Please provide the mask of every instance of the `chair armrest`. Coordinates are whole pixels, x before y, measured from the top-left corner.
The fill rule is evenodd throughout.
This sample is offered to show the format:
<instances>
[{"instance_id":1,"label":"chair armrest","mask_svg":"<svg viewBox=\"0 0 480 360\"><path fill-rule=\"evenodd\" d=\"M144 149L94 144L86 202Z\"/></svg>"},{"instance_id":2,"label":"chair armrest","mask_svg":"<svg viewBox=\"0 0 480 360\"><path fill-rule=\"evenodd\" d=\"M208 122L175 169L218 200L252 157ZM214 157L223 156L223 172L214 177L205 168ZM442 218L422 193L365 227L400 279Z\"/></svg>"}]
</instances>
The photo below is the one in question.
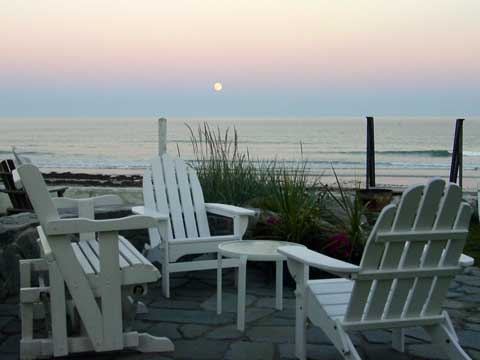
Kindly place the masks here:
<instances>
[{"instance_id":1,"label":"chair armrest","mask_svg":"<svg viewBox=\"0 0 480 360\"><path fill-rule=\"evenodd\" d=\"M255 216L255 211L248 209L231 205L222 204L216 203L205 203L206 211L214 214L228 217L232 218L236 216Z\"/></svg>"},{"instance_id":2,"label":"chair armrest","mask_svg":"<svg viewBox=\"0 0 480 360\"><path fill-rule=\"evenodd\" d=\"M340 260L335 259L300 246L282 246L278 248L278 252L290 259L300 262L306 265L324 270L333 274L343 276L359 272L360 267Z\"/></svg>"},{"instance_id":3,"label":"chair armrest","mask_svg":"<svg viewBox=\"0 0 480 360\"><path fill-rule=\"evenodd\" d=\"M104 206L119 205L123 205L123 200L117 195L103 195L94 197L86 198L75 198L61 197L51 198L57 208L78 208L78 204L82 202L93 202L93 206Z\"/></svg>"},{"instance_id":4,"label":"chair armrest","mask_svg":"<svg viewBox=\"0 0 480 360\"><path fill-rule=\"evenodd\" d=\"M168 220L170 215L161 213L155 210L150 209L143 206L136 206L131 208L131 210L134 214L154 217L160 220Z\"/></svg>"},{"instance_id":5,"label":"chair armrest","mask_svg":"<svg viewBox=\"0 0 480 360\"><path fill-rule=\"evenodd\" d=\"M83 218L61 219L48 222L43 229L47 235L60 235L82 233L90 233L116 231L148 228L157 226L159 221L164 219L159 219L155 217L149 216L134 215L126 217L114 219L100 220L95 220Z\"/></svg>"},{"instance_id":6,"label":"chair armrest","mask_svg":"<svg viewBox=\"0 0 480 360\"><path fill-rule=\"evenodd\" d=\"M474 260L473 258L467 255L463 254L461 254L459 261L459 265L462 267L466 267L473 266L475 261Z\"/></svg>"}]
</instances>

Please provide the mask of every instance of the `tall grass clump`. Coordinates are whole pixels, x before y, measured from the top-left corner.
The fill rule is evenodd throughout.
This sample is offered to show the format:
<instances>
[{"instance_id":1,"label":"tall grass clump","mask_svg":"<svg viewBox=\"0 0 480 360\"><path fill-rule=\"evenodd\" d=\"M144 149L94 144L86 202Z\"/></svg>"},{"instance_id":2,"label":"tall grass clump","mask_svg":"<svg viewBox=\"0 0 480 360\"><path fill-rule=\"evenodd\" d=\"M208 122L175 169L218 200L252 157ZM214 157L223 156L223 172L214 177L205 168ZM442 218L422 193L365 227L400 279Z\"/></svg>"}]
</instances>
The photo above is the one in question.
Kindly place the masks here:
<instances>
[{"instance_id":1,"label":"tall grass clump","mask_svg":"<svg viewBox=\"0 0 480 360\"><path fill-rule=\"evenodd\" d=\"M269 181L273 185L270 194L266 197L263 205L268 209L275 212L279 215L278 221L273 229L274 232L281 240L304 244L307 244L310 239L308 235L318 231L318 222L320 215L320 202L322 197L312 189L316 187L316 180L309 180L307 169L307 162L302 160L292 170L284 166L275 172L270 174L271 177Z\"/></svg>"},{"instance_id":2,"label":"tall grass clump","mask_svg":"<svg viewBox=\"0 0 480 360\"><path fill-rule=\"evenodd\" d=\"M213 128L205 122L195 130L187 124L194 155L194 160L191 165L196 169L206 202L218 202L236 205L254 205L257 200L267 195L271 190L272 185L270 181L271 175L275 168L275 161L251 161L248 151L242 153L239 149L237 129L233 128L233 132L230 128L222 132L219 127Z\"/></svg>"}]
</instances>

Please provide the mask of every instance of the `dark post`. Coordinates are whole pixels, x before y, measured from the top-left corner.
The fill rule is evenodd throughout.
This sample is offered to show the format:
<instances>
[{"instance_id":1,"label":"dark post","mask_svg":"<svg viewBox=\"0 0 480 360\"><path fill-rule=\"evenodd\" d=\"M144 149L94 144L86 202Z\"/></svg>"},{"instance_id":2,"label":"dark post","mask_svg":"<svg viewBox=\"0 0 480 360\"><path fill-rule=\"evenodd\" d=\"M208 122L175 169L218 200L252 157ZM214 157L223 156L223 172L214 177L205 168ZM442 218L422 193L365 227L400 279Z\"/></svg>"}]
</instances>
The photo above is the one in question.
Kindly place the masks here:
<instances>
[{"instance_id":1,"label":"dark post","mask_svg":"<svg viewBox=\"0 0 480 360\"><path fill-rule=\"evenodd\" d=\"M366 188L375 187L375 156L374 133L374 117L367 117L367 138L366 161Z\"/></svg>"},{"instance_id":2,"label":"dark post","mask_svg":"<svg viewBox=\"0 0 480 360\"><path fill-rule=\"evenodd\" d=\"M454 140L452 152L452 156L450 174L450 182L458 183L460 187L462 187L463 177L463 123L464 119L457 119L456 122Z\"/></svg>"}]
</instances>

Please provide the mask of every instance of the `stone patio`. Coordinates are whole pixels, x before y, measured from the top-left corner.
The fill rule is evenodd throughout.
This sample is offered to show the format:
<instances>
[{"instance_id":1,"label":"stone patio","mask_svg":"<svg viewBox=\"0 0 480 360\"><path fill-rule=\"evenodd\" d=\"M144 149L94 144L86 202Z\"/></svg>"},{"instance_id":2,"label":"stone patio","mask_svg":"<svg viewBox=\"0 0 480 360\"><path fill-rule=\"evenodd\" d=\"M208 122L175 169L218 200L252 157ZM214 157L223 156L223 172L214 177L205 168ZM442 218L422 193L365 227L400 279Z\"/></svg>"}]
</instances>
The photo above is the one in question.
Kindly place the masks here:
<instances>
[{"instance_id":1,"label":"stone patio","mask_svg":"<svg viewBox=\"0 0 480 360\"><path fill-rule=\"evenodd\" d=\"M169 337L175 344L176 352L167 354L144 354L128 351L98 355L86 354L71 357L77 359L225 359L292 359L294 346L294 295L292 289L286 288L284 292L284 311L274 310L274 283L265 268L252 266L248 266L246 329L243 334L236 329L236 291L231 270L225 277L223 315L216 315L216 271L205 271L179 275L172 280L172 299L162 298L160 284L151 285L146 301L150 313L140 316L131 327L156 335ZM473 359L480 359L480 269L470 268L453 283L445 305L453 320L462 345ZM412 329L407 333L407 354L395 352L390 347L390 333L386 331L371 331L354 334L354 341L363 359L443 359L442 354L436 347L429 344L426 334L420 329ZM11 299L0 306L0 360L18 359L20 324L16 299ZM318 328L310 327L308 331L308 358L313 359L342 359L336 350Z\"/></svg>"}]
</instances>

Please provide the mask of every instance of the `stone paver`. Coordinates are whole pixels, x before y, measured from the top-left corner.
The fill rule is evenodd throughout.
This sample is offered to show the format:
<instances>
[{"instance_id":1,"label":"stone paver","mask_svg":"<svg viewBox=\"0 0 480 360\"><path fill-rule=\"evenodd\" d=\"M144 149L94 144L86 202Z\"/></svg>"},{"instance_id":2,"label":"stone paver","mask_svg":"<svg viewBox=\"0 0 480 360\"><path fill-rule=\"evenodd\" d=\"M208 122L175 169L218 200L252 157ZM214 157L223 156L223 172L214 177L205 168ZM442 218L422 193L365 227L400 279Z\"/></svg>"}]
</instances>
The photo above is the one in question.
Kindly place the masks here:
<instances>
[{"instance_id":1,"label":"stone paver","mask_svg":"<svg viewBox=\"0 0 480 360\"><path fill-rule=\"evenodd\" d=\"M274 360L294 358L295 299L292 289L285 287L284 308L281 312L273 308L275 291L274 278L266 279L264 272L249 266L247 289L246 329L243 333L236 329L236 289L232 281L234 272L225 271L225 280L223 311L221 315L216 315L216 302L215 271L198 272L191 274L175 275L170 299L164 299L159 282L150 287L149 292L144 301L148 306L150 312L138 316L130 326L134 330L172 338L176 348L175 352L160 354L144 354L128 351L103 354L87 354L75 357L75 359L127 360L168 359L243 359L252 360L257 359ZM473 359L480 359L480 269L470 268L453 283L444 305L448 311L457 330L462 345ZM404 360L442 359L444 354L431 344L428 336L420 327L406 331L407 352L402 354L390 349L391 333L382 329L352 333L352 339L364 360L373 359ZM20 322L17 300L13 298L0 305L0 360L18 359ZM335 360L342 358L320 328L310 325L307 330L307 351L309 359Z\"/></svg>"},{"instance_id":2,"label":"stone paver","mask_svg":"<svg viewBox=\"0 0 480 360\"><path fill-rule=\"evenodd\" d=\"M273 344L263 343L252 343L250 342L243 341L232 344L230 350L225 354L225 359L232 360L241 360L245 359L252 360L257 360L272 359L274 355L275 349Z\"/></svg>"}]
</instances>

